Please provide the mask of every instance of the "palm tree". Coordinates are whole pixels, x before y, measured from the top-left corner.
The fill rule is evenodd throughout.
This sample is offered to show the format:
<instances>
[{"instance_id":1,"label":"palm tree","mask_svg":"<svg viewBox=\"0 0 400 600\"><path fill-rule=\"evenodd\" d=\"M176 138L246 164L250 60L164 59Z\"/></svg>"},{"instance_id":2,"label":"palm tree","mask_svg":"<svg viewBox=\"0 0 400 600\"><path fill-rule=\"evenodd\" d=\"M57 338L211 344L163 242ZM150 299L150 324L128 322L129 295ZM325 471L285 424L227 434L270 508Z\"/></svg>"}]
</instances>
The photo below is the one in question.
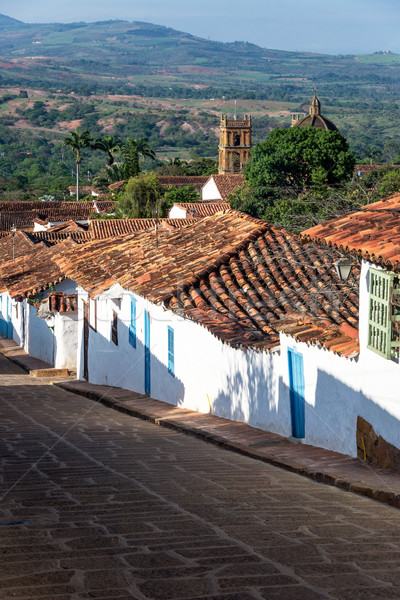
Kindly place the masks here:
<instances>
[{"instance_id":1,"label":"palm tree","mask_svg":"<svg viewBox=\"0 0 400 600\"><path fill-rule=\"evenodd\" d=\"M100 171L93 180L93 184L103 189L108 187L110 184L124 180L125 176L124 165L120 163L113 163L112 165Z\"/></svg>"},{"instance_id":2,"label":"palm tree","mask_svg":"<svg viewBox=\"0 0 400 600\"><path fill-rule=\"evenodd\" d=\"M142 138L136 139L128 138L122 148L122 152L125 162L125 178L128 179L135 176L140 172L139 157L148 157L154 160L155 158L155 153L150 146L147 138Z\"/></svg>"},{"instance_id":3,"label":"palm tree","mask_svg":"<svg viewBox=\"0 0 400 600\"><path fill-rule=\"evenodd\" d=\"M115 153L119 151L121 148L122 143L121 143L120 139L115 136L109 135L105 135L101 138L97 138L94 142L92 146L94 150L100 150L108 155L106 166L110 167L114 162L115 158L114 157Z\"/></svg>"},{"instance_id":4,"label":"palm tree","mask_svg":"<svg viewBox=\"0 0 400 600\"><path fill-rule=\"evenodd\" d=\"M82 148L88 147L92 145L92 137L90 133L86 130L79 134L78 129L74 132L70 132L62 141L62 146L69 146L75 155L76 167L76 200L79 201L79 178L80 164L82 160Z\"/></svg>"}]
</instances>

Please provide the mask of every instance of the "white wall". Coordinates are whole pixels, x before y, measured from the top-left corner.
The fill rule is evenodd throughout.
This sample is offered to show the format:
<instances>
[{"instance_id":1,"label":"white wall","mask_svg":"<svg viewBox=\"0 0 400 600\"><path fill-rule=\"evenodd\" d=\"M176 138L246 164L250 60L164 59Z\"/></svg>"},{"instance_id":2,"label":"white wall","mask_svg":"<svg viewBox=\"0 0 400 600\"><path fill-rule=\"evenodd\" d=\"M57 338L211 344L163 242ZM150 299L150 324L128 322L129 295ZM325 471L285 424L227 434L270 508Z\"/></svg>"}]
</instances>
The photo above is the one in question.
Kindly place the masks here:
<instances>
[{"instance_id":1,"label":"white wall","mask_svg":"<svg viewBox=\"0 0 400 600\"><path fill-rule=\"evenodd\" d=\"M202 200L205 201L210 201L212 200L217 201L221 201L222 199L219 191L212 176L210 178L203 187L202 190Z\"/></svg>"},{"instance_id":2,"label":"white wall","mask_svg":"<svg viewBox=\"0 0 400 600\"><path fill-rule=\"evenodd\" d=\"M151 318L151 396L171 404L204 412L211 410L214 414L284 435L291 435L288 362L288 348L294 348L303 355L305 387L305 443L319 446L356 456L356 428L357 416L361 416L374 426L376 433L400 449L400 366L397 362L385 360L366 348L366 332L368 308L368 265L363 265L361 276L360 323L361 352L357 359L346 359L319 347L296 342L292 337L281 334L281 352L272 353L235 349L221 342L202 326L153 304L137 295L137 348L132 348L128 341L128 330L130 319L130 293L123 291L121 300L116 303L110 298L98 301L97 330L89 329L89 380L94 383L122 387L144 394L144 311L149 310ZM173 327L175 344L175 377L168 374L168 326ZM111 340L112 309L117 311L119 318L119 342L117 347ZM78 374L82 378L82 317L80 319ZM86 292L80 289L80 298L87 298ZM122 291L115 286L116 296Z\"/></svg>"},{"instance_id":3,"label":"white wall","mask_svg":"<svg viewBox=\"0 0 400 600\"><path fill-rule=\"evenodd\" d=\"M96 384L118 386L144 394L144 311L149 309L151 317L151 396L177 406L189 408L202 412L209 412L211 407L212 413L234 420L247 422L254 426L278 432L286 435L290 435L289 410L289 394L284 388L279 395L279 378L277 374L280 361L279 355L253 351L235 350L224 344L203 327L136 296L137 304L137 339L136 350L128 342L128 330L130 319L130 293L124 292L120 308L110 299L98 300L97 317L97 331L89 329L89 381ZM87 294L79 289L80 328L78 356L78 376L83 378L83 334L82 301L87 299ZM175 377L168 373L168 326L173 327L175 346ZM111 327L112 309L119 312L118 347L111 340Z\"/></svg>"},{"instance_id":4,"label":"white wall","mask_svg":"<svg viewBox=\"0 0 400 600\"><path fill-rule=\"evenodd\" d=\"M78 331L78 312L55 313L48 321L37 316L37 308L28 302L26 298L21 302L17 302L9 297L8 291L0 295L0 313L6 320L7 300L8 296L8 307L11 312L13 340L32 356L40 359L57 368L64 368L75 369L77 361ZM75 282L70 279L66 279L54 286L54 291L61 291L67 293L75 293L77 287ZM46 290L41 296L41 300L48 297L51 290Z\"/></svg>"},{"instance_id":5,"label":"white wall","mask_svg":"<svg viewBox=\"0 0 400 600\"><path fill-rule=\"evenodd\" d=\"M174 219L177 218L182 218L182 219L186 218L187 214L187 213L186 209L184 209L174 204L170 210L168 214L168 218Z\"/></svg>"}]
</instances>

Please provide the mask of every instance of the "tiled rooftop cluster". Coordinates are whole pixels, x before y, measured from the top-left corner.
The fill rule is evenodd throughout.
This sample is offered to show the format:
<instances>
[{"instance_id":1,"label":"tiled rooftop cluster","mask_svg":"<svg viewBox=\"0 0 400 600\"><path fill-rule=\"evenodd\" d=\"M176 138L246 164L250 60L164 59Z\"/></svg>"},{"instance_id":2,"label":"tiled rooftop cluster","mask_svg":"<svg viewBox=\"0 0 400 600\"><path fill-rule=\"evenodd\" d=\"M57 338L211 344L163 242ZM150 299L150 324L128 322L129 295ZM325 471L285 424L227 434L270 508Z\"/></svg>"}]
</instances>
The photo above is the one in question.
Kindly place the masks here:
<instances>
[{"instance_id":1,"label":"tiled rooftop cluster","mask_svg":"<svg viewBox=\"0 0 400 600\"><path fill-rule=\"evenodd\" d=\"M186 210L187 218L201 218L206 216L210 216L220 212L225 212L230 210L230 204L227 202L199 202L197 203L175 203L174 207L175 206Z\"/></svg>"},{"instance_id":2,"label":"tiled rooftop cluster","mask_svg":"<svg viewBox=\"0 0 400 600\"><path fill-rule=\"evenodd\" d=\"M36 201L23 201L19 202L9 201L0 201L0 212L9 212L13 213L24 212L32 210L47 214L59 212L65 212L71 214L71 218L76 214L85 213L88 211L92 212L94 208L94 201L64 201L60 202ZM94 200L100 211L105 211L113 208L115 202L111 201L104 201Z\"/></svg>"},{"instance_id":3,"label":"tiled rooftop cluster","mask_svg":"<svg viewBox=\"0 0 400 600\"><path fill-rule=\"evenodd\" d=\"M347 357L357 353L358 297L358 286L353 282L345 284L339 281L332 264L341 255L333 248L324 248L312 243L303 245L299 237L243 214L232 211L199 220L190 227L161 233L156 247L154 231L144 232L119 238L118 242L108 239L89 243L57 258L57 263L66 276L76 281L94 296L108 289L115 283L179 312L200 323L222 340L234 346L248 346L271 349L279 344L279 330L287 330L303 341L316 342Z\"/></svg>"},{"instance_id":4,"label":"tiled rooftop cluster","mask_svg":"<svg viewBox=\"0 0 400 600\"><path fill-rule=\"evenodd\" d=\"M395 271L400 271L400 193L383 200L364 206L361 210L323 223L304 231L302 235L305 239L314 240L332 246L350 254L362 257L373 263Z\"/></svg>"},{"instance_id":5,"label":"tiled rooftop cluster","mask_svg":"<svg viewBox=\"0 0 400 600\"><path fill-rule=\"evenodd\" d=\"M56 256L61 257L70 253L76 244L70 239L53 246L49 247L39 244L30 248L28 253L18 255L15 259L0 263L0 293L8 290L11 297L19 299L37 294L44 290L48 289L50 285L54 285L63 280L65 276L55 261Z\"/></svg>"},{"instance_id":6,"label":"tiled rooftop cluster","mask_svg":"<svg viewBox=\"0 0 400 600\"><path fill-rule=\"evenodd\" d=\"M0 202L0 227L2 231L10 231L14 225L17 229L28 229L33 227L34 221L38 219L45 223L50 220L54 221L83 220L87 220L90 214L97 211L92 202L30 202ZM114 202L106 201L96 201L99 212L106 212L112 210L114 206Z\"/></svg>"},{"instance_id":7,"label":"tiled rooftop cluster","mask_svg":"<svg viewBox=\"0 0 400 600\"><path fill-rule=\"evenodd\" d=\"M92 239L103 239L150 229L154 229L157 222L160 229L172 229L185 227L193 223L194 219L115 219L97 220L95 219L91 221L89 233Z\"/></svg>"},{"instance_id":8,"label":"tiled rooftop cluster","mask_svg":"<svg viewBox=\"0 0 400 600\"><path fill-rule=\"evenodd\" d=\"M21 256L30 255L28 254L36 248L32 240L27 237L24 232L18 231L14 233L14 237L10 234L4 237L0 238L0 264L8 262L13 260L13 256L17 257Z\"/></svg>"}]
</instances>

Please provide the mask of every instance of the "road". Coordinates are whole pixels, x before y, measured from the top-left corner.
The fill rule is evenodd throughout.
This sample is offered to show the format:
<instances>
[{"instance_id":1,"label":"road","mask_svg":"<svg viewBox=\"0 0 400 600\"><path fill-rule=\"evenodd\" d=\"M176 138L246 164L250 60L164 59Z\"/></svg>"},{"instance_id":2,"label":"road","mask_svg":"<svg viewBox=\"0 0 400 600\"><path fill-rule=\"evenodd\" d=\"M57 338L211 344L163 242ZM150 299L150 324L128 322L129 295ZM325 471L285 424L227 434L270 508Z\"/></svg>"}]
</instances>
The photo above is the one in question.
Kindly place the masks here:
<instances>
[{"instance_id":1,"label":"road","mask_svg":"<svg viewBox=\"0 0 400 600\"><path fill-rule=\"evenodd\" d=\"M25 375L14 365L0 356L0 467L0 599L78 600L91 598L113 600L173 600L177 599L274 600L315 600L319 599L370 600L400 598L398 583L400 575L400 510L332 488L161 427L128 416Z\"/></svg>"}]
</instances>

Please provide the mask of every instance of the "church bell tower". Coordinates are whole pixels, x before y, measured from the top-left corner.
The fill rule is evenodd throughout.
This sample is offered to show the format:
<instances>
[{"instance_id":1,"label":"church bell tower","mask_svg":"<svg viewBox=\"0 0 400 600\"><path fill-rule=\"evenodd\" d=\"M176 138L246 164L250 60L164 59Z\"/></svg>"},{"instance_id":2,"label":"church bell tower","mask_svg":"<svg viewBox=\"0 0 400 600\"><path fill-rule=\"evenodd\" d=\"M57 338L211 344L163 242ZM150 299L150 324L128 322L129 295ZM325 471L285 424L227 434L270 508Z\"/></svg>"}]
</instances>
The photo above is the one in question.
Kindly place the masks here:
<instances>
[{"instance_id":1,"label":"church bell tower","mask_svg":"<svg viewBox=\"0 0 400 600\"><path fill-rule=\"evenodd\" d=\"M251 138L251 117L245 114L243 120L231 119L222 114L220 124L219 164L219 174L242 173L246 163L250 160Z\"/></svg>"}]
</instances>

